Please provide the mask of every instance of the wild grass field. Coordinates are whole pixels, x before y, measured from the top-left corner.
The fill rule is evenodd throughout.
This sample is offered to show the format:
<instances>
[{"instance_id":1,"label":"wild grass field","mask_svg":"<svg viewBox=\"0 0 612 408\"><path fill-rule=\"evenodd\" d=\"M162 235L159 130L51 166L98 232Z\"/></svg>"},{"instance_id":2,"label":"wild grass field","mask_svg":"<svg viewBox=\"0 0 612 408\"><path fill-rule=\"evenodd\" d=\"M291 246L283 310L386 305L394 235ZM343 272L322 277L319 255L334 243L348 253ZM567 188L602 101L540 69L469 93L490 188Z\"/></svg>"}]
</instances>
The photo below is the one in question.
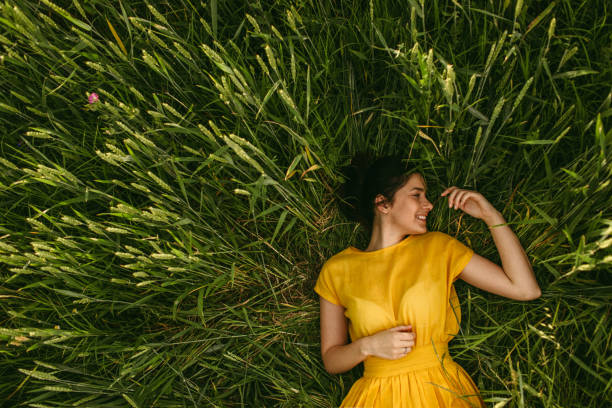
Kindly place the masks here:
<instances>
[{"instance_id":1,"label":"wild grass field","mask_svg":"<svg viewBox=\"0 0 612 408\"><path fill-rule=\"evenodd\" d=\"M449 346L454 359L472 376L490 407L602 407L612 405L611 327L612 277L612 165L612 36L610 3L604 0L503 1L340 1L306 0L248 1L4 0L0 6L0 406L15 407L336 407L362 372L362 364L341 375L326 374L320 357L319 300L313 287L323 261L350 245L365 248L370 237L337 211L338 170L359 150L403 154L424 171L434 208L427 227L456 237L482 255L499 263L497 251L485 223L444 207L440 194L449 185L478 190L504 215L526 250L544 295L536 300L520 303L457 282L462 311L461 331Z\"/></svg>"}]
</instances>

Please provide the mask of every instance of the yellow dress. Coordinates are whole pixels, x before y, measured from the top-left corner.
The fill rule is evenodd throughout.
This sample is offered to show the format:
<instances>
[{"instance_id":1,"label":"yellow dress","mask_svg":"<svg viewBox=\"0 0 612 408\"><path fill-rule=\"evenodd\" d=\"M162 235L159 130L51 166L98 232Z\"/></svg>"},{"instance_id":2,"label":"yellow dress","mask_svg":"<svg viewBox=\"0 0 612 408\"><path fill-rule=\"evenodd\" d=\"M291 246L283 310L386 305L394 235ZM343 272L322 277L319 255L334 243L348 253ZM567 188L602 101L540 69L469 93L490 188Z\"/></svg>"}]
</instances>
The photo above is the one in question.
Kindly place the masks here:
<instances>
[{"instance_id":1,"label":"yellow dress","mask_svg":"<svg viewBox=\"0 0 612 408\"><path fill-rule=\"evenodd\" d=\"M432 231L423 234L411 235L396 244L376 251L364 252L351 246L329 258L322 267L314 289L320 296L333 303L344 307L351 341L400 325L411 325L416 336L415 347L403 357L393 360L370 356L364 360L364 375L354 383L342 402L341 407L394 408L411 407L485 407L475 384L467 372L448 355L448 343L458 332L461 319L460 307L453 283L472 257L474 251L456 239L442 232Z\"/></svg>"}]
</instances>

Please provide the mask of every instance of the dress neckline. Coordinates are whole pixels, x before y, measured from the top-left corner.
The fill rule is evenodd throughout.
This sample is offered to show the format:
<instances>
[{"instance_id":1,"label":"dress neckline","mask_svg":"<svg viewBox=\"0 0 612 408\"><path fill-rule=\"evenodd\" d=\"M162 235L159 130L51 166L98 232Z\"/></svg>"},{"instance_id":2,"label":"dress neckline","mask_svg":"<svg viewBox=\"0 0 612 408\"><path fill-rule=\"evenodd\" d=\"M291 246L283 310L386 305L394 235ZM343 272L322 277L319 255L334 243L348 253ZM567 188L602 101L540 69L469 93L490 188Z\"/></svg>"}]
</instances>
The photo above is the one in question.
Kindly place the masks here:
<instances>
[{"instance_id":1,"label":"dress neckline","mask_svg":"<svg viewBox=\"0 0 612 408\"><path fill-rule=\"evenodd\" d=\"M381 253L386 251L400 246L406 243L412 239L413 237L426 234L426 233L422 234L415 234L409 235L397 243L377 250L371 251L364 251L354 247L355 246L349 246L349 250L356 253L363 254L376 254Z\"/></svg>"}]
</instances>

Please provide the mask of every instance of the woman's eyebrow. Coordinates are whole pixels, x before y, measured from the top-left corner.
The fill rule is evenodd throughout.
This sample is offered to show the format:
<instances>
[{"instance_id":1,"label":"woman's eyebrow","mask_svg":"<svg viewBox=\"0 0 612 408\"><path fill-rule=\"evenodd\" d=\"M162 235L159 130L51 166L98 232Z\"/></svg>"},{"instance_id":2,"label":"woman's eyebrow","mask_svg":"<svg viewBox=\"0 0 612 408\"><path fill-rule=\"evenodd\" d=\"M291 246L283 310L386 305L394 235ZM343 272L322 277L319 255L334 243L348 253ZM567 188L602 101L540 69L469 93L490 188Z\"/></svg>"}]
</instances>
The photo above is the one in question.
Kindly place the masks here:
<instances>
[{"instance_id":1,"label":"woman's eyebrow","mask_svg":"<svg viewBox=\"0 0 612 408\"><path fill-rule=\"evenodd\" d=\"M422 188L418 187L414 187L409 191L417 190L425 192L423 191L426 191Z\"/></svg>"}]
</instances>

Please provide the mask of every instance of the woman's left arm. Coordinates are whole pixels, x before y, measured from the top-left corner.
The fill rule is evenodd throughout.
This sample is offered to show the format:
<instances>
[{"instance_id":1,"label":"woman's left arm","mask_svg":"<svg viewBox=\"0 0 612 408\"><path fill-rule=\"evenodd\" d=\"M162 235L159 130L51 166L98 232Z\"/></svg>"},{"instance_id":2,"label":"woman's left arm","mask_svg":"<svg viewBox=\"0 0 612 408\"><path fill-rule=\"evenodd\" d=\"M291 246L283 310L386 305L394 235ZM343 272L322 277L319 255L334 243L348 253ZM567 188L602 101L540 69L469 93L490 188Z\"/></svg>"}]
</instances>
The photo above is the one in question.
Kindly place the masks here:
<instances>
[{"instance_id":1,"label":"woman's left arm","mask_svg":"<svg viewBox=\"0 0 612 408\"><path fill-rule=\"evenodd\" d=\"M462 189L452 186L445 190L441 195L448 195L449 207L462 210L473 217L481 219L488 225L501 258L502 267L475 253L470 261L458 277L472 285L496 294L517 300L532 300L541 296L541 290L535 278L531 265L523 248L517 237L508 225L500 225L506 223L501 213L494 208L483 195L475 191Z\"/></svg>"}]
</instances>

